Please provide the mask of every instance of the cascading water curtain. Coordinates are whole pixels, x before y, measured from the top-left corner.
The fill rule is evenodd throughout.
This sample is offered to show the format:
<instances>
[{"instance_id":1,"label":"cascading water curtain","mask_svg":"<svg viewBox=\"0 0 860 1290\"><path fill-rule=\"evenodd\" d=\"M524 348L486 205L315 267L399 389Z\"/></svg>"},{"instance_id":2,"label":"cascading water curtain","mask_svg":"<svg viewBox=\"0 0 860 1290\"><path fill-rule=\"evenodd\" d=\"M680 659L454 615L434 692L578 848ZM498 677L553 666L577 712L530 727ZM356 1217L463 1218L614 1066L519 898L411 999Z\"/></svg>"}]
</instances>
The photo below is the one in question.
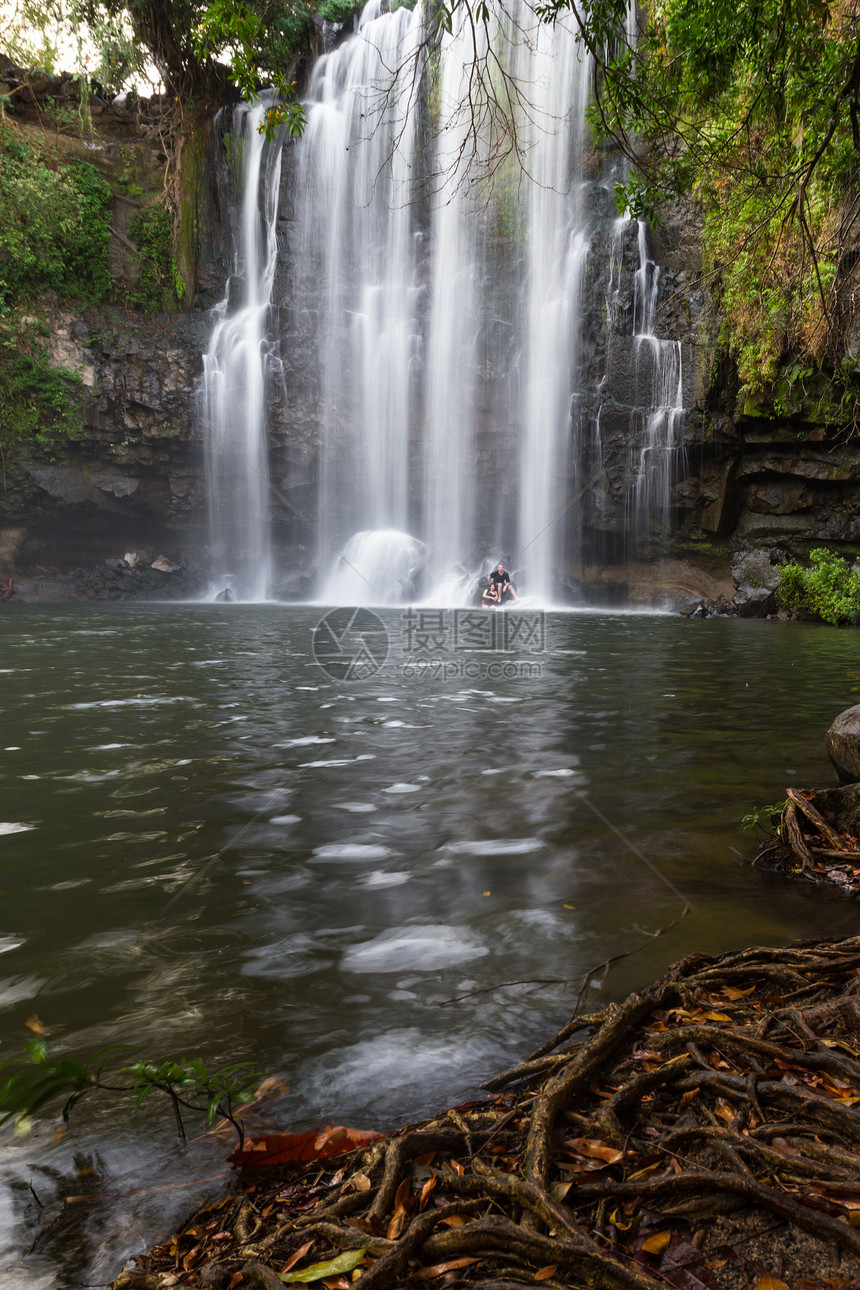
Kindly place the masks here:
<instances>
[{"instance_id":1,"label":"cascading water curtain","mask_svg":"<svg viewBox=\"0 0 860 1290\"><path fill-rule=\"evenodd\" d=\"M212 595L249 601L264 601L271 595L272 567L266 398L273 367L278 365L270 324L270 308L277 253L276 218L282 153L280 136L270 143L259 130L268 103L261 101L256 105L234 107L230 135L230 163L237 195L234 226L235 260L223 300L216 308L210 344L204 357L198 411L206 452L210 524L210 564L213 576Z\"/></svg>"},{"instance_id":2,"label":"cascading water curtain","mask_svg":"<svg viewBox=\"0 0 860 1290\"><path fill-rule=\"evenodd\" d=\"M571 466L571 402L577 389L581 275L589 237L578 199L589 68L566 21L545 28L523 0L494 7L474 46L471 24L455 11L455 26L436 44L429 40L423 7L388 13L374 0L363 11L357 34L317 62L308 90L308 127L296 150L296 205L290 245L297 273L294 308L311 316L322 392L318 564L331 573L320 594L361 603L401 599L419 593L448 603L469 598L482 554L502 554L522 572L521 590L550 598L565 545L565 480ZM519 151L505 150L505 125L488 91L491 78L498 101L508 94ZM476 57L496 67L475 99L473 78Z\"/></svg>"}]
</instances>

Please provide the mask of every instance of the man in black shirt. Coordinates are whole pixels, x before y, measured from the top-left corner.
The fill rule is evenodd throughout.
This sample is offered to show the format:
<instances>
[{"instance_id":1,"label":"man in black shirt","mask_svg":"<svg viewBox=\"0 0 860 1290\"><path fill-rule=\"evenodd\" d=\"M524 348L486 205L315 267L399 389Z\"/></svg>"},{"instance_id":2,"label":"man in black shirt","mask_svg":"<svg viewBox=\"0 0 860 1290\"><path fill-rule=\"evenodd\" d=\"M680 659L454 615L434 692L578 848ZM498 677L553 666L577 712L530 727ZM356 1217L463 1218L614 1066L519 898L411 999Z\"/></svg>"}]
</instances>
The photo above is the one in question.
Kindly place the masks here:
<instances>
[{"instance_id":1,"label":"man in black shirt","mask_svg":"<svg viewBox=\"0 0 860 1290\"><path fill-rule=\"evenodd\" d=\"M496 589L499 596L499 603L504 603L511 599L517 599L517 594L503 563L500 561L496 569L489 574L489 580Z\"/></svg>"}]
</instances>

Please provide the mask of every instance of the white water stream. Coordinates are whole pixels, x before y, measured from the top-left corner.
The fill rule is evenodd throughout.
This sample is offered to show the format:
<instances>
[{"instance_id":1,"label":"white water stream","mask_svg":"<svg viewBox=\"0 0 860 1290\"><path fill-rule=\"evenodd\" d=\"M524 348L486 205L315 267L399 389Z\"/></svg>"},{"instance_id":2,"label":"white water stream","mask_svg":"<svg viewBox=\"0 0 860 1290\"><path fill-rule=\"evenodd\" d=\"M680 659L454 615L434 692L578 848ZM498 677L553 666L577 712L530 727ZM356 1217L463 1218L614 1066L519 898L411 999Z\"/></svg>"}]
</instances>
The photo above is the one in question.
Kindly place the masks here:
<instances>
[{"instance_id":1,"label":"white water stream","mask_svg":"<svg viewBox=\"0 0 860 1290\"><path fill-rule=\"evenodd\" d=\"M231 167L240 196L236 212L234 265L222 302L216 307L210 344L204 358L198 413L205 442L210 519L210 550L213 578L212 595L252 601L266 600L270 594L272 567L266 401L270 381L278 374L279 362L270 336L269 315L277 253L276 220L282 151L280 139L269 145L258 129L267 105L263 100L253 107L237 107L233 114Z\"/></svg>"}]
</instances>

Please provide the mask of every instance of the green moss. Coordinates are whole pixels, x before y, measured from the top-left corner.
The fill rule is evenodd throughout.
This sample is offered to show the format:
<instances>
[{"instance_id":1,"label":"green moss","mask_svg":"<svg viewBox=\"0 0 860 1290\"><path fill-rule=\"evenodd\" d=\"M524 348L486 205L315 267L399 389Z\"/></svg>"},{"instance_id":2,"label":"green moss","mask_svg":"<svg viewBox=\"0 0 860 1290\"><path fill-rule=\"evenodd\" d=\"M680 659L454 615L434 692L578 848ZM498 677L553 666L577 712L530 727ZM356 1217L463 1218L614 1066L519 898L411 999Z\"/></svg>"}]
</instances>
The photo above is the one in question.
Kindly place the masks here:
<instances>
[{"instance_id":1,"label":"green moss","mask_svg":"<svg viewBox=\"0 0 860 1290\"><path fill-rule=\"evenodd\" d=\"M193 298L196 275L196 264L198 255L200 222L199 195L202 191L209 123L208 119L189 127L181 142L178 154L178 208L174 231L175 245L171 277L176 297L179 302Z\"/></svg>"}]
</instances>

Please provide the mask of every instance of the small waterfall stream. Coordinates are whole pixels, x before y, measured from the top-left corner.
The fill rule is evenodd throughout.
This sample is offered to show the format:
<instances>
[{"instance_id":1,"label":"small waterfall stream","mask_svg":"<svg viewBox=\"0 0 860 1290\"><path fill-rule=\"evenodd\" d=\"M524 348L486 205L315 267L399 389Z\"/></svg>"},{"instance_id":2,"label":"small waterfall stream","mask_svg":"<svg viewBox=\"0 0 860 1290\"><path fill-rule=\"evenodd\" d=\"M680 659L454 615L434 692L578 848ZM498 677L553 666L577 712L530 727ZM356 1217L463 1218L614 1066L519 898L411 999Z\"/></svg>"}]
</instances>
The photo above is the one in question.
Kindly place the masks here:
<instances>
[{"instance_id":1,"label":"small waterfall stream","mask_svg":"<svg viewBox=\"0 0 860 1290\"><path fill-rule=\"evenodd\" d=\"M670 492L679 463L684 420L682 347L680 342L658 338L653 334L659 287L660 268L650 256L647 225L641 219L638 223L639 268L636 274L634 298L634 337L637 373L643 373L649 392L650 409L647 414L640 449L633 504L632 528L634 535L650 536L647 530L664 540L668 535Z\"/></svg>"},{"instance_id":2,"label":"small waterfall stream","mask_svg":"<svg viewBox=\"0 0 860 1290\"><path fill-rule=\"evenodd\" d=\"M263 100L254 106L234 107L231 134L233 180L240 196L235 210L235 261L222 302L216 307L210 344L204 357L198 411L206 452L210 523L210 558L213 583L211 594L250 601L265 601L271 593L272 568L266 399L270 382L279 369L277 349L270 336L269 315L277 252L276 220L282 151L280 141L269 144L258 129L267 105Z\"/></svg>"}]
</instances>

